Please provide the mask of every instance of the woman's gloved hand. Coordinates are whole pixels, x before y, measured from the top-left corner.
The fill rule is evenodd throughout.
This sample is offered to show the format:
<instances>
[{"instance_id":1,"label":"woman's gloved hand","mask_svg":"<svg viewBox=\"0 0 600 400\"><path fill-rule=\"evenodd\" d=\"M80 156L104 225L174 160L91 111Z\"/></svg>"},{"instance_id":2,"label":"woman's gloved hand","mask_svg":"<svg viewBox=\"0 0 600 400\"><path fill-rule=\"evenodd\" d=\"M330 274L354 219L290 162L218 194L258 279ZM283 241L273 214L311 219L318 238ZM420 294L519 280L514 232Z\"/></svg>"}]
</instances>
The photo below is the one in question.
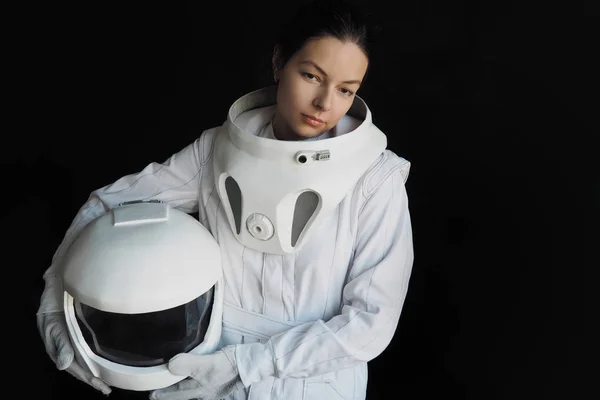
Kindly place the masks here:
<instances>
[{"instance_id":1,"label":"woman's gloved hand","mask_svg":"<svg viewBox=\"0 0 600 400\"><path fill-rule=\"evenodd\" d=\"M214 353L206 355L188 354L178 354L169 361L168 367L172 374L191 377L166 388L153 391L150 395L150 400L179 400L200 399L205 400L220 399L226 397L234 391L244 387L239 376L235 356L235 346L231 345L224 348Z\"/></svg>"},{"instance_id":2,"label":"woman's gloved hand","mask_svg":"<svg viewBox=\"0 0 600 400\"><path fill-rule=\"evenodd\" d=\"M65 370L71 375L107 395L111 393L110 387L103 381L95 377L87 370L82 367L75 359L75 353L69 335L64 312L62 307L63 289L62 282L53 272L51 267L44 276L45 284L37 314L37 326L46 350L51 359L56 365L59 370Z\"/></svg>"},{"instance_id":3,"label":"woman's gloved hand","mask_svg":"<svg viewBox=\"0 0 600 400\"><path fill-rule=\"evenodd\" d=\"M78 379L107 395L111 393L110 387L101 380L95 377L81 366L74 358L74 350L67 329L65 316L63 312L49 312L51 313L37 314L37 320L38 328L48 354L59 370L65 370L73 376Z\"/></svg>"}]
</instances>

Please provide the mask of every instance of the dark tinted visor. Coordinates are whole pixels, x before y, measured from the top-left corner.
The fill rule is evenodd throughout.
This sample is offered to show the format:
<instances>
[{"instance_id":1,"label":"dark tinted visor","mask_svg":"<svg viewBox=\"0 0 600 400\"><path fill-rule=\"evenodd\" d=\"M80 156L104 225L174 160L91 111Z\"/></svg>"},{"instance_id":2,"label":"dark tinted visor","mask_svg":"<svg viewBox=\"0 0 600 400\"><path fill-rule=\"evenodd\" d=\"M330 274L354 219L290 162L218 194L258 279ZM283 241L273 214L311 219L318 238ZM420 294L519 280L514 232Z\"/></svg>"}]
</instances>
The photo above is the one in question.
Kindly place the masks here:
<instances>
[{"instance_id":1,"label":"dark tinted visor","mask_svg":"<svg viewBox=\"0 0 600 400\"><path fill-rule=\"evenodd\" d=\"M87 343L93 352L99 356L119 364L140 367L148 367L166 363L176 354L185 353L202 343L209 325L213 301L213 289L188 303L174 308L161 311L139 314L120 314L101 311L86 305L75 300L74 305L76 318L82 333Z\"/></svg>"}]
</instances>

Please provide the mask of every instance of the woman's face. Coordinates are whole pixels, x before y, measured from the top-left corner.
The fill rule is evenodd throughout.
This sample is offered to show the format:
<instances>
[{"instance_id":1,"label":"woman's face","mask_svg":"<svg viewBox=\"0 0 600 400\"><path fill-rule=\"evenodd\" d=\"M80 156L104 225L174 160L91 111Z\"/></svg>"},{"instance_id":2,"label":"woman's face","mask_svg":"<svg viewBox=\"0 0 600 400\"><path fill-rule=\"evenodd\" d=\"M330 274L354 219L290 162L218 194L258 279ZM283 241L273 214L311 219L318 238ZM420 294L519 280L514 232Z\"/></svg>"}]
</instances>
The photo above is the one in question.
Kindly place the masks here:
<instances>
[{"instance_id":1,"label":"woman's face","mask_svg":"<svg viewBox=\"0 0 600 400\"><path fill-rule=\"evenodd\" d=\"M277 105L273 122L274 134L280 140L300 140L315 137L333 128L349 109L364 77L368 66L368 59L359 46L351 42L343 42L333 37L327 37L308 40L303 47L290 58L283 69L275 70L275 78L279 81L277 93ZM273 57L275 69L277 64L277 53Z\"/></svg>"}]
</instances>

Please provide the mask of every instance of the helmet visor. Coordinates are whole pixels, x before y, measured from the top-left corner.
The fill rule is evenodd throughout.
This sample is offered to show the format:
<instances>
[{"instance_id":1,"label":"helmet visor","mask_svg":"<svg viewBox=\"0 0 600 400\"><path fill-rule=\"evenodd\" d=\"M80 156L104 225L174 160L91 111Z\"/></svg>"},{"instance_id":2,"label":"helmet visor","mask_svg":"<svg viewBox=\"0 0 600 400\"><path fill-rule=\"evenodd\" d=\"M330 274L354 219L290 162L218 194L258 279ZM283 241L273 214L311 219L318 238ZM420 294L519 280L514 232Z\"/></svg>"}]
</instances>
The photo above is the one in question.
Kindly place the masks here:
<instances>
[{"instance_id":1,"label":"helmet visor","mask_svg":"<svg viewBox=\"0 0 600 400\"><path fill-rule=\"evenodd\" d=\"M214 288L190 302L173 308L155 312L136 314L123 314L101 311L75 300L74 305L76 319L85 340L92 351L99 356L116 363L130 366L143 367L155 366L166 363L176 354L185 353L201 344L209 325L213 301Z\"/></svg>"}]
</instances>

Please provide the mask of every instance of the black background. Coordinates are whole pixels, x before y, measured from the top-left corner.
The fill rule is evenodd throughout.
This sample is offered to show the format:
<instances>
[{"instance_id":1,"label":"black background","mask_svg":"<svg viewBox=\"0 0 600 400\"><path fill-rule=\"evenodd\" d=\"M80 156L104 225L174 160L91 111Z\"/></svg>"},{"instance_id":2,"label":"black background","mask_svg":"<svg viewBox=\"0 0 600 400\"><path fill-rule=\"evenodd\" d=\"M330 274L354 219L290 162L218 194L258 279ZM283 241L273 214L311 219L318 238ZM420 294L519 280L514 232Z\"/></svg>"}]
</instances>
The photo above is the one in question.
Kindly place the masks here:
<instances>
[{"instance_id":1,"label":"black background","mask_svg":"<svg viewBox=\"0 0 600 400\"><path fill-rule=\"evenodd\" d=\"M394 340L383 354L369 363L368 399L582 399L592 398L591 379L594 368L585 362L589 351L584 340L584 318L592 312L583 296L591 287L588 272L600 264L592 259L592 247L597 246L597 218L600 190L596 160L598 125L598 8L591 3L439 1L367 2L383 29L366 84L359 92L371 109L374 121L388 136L389 148L413 163L407 184L414 233L415 261L408 296ZM104 396L57 369L45 354L34 323L43 283L41 278L73 217L91 191L155 161L162 161L194 140L204 130L223 123L230 103L247 92L271 83L271 52L276 29L293 10L294 2L260 1L241 3L166 2L95 2L31 5L5 17L18 21L5 39L17 55L5 58L5 82L17 87L8 99L2 159L3 166L2 225L6 237L4 271L6 286L5 356L23 394L55 399L79 398L100 399ZM111 399L146 398L146 394L114 390Z\"/></svg>"}]
</instances>

